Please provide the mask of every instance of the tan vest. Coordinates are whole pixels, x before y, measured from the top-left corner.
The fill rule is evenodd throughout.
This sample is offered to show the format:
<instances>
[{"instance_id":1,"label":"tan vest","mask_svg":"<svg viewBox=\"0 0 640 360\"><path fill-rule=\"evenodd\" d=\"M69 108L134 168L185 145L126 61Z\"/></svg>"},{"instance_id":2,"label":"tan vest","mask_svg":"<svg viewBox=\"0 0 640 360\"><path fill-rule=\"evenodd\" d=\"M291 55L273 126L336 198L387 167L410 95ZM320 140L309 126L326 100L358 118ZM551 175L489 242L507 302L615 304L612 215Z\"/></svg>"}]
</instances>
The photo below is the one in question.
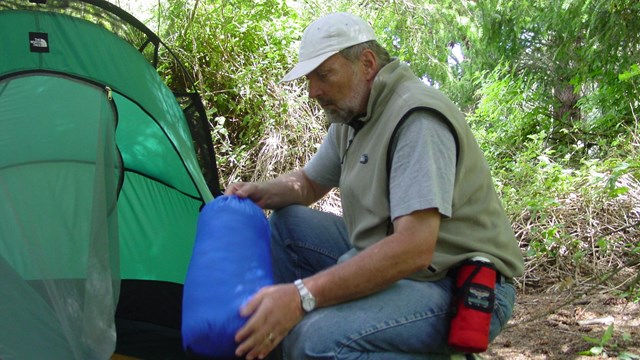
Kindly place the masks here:
<instances>
[{"instance_id":1,"label":"tan vest","mask_svg":"<svg viewBox=\"0 0 640 360\"><path fill-rule=\"evenodd\" d=\"M458 150L451 217L442 219L440 230L431 266L410 277L417 280L432 280L440 278L446 274L446 270L463 260L475 256L483 256L490 259L501 273L508 277L522 276L524 267L523 260L510 224L494 188L488 165L463 115L455 105L439 91L426 85L413 74L407 65L395 60L383 68L375 78L369 101L366 116L360 120L365 124L353 138L354 129L346 125L336 125L336 140L339 152L343 157L340 184L343 212L352 243L356 249L361 250L384 238L393 231L390 225L389 193L387 161L389 144L400 123L413 111L426 109L441 115L448 121L454 133Z\"/></svg>"}]
</instances>

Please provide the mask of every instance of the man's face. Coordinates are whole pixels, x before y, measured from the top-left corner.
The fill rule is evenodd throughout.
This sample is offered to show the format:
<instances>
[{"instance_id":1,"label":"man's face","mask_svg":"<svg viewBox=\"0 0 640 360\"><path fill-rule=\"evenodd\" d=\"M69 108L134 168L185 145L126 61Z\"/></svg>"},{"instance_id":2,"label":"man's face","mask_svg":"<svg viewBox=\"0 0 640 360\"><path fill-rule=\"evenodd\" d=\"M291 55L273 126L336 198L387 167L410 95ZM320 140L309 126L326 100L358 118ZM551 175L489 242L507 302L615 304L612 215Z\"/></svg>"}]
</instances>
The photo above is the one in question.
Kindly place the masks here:
<instances>
[{"instance_id":1,"label":"man's face","mask_svg":"<svg viewBox=\"0 0 640 360\"><path fill-rule=\"evenodd\" d=\"M307 75L309 96L317 101L324 111L330 123L347 123L354 117L365 113L370 90L368 83L365 78L362 65L358 62L353 63L349 61L340 54L336 54L325 61L317 68L312 72Z\"/></svg>"}]
</instances>

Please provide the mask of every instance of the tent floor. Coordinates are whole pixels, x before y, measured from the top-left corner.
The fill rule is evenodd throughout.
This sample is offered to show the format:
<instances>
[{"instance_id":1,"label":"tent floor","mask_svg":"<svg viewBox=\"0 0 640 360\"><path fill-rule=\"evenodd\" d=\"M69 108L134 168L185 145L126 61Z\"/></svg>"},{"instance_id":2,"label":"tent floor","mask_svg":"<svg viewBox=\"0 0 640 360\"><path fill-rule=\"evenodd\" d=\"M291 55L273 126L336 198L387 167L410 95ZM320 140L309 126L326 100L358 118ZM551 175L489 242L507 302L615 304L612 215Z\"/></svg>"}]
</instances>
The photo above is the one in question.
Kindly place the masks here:
<instances>
[{"instance_id":1,"label":"tent floor","mask_svg":"<svg viewBox=\"0 0 640 360\"><path fill-rule=\"evenodd\" d=\"M140 359L136 358L120 354L116 353L114 353L110 359L111 360L138 360Z\"/></svg>"},{"instance_id":2,"label":"tent floor","mask_svg":"<svg viewBox=\"0 0 640 360\"><path fill-rule=\"evenodd\" d=\"M138 358L148 360L179 360L188 359L182 350L182 343L180 331L176 329L160 326L146 322L116 318L116 324L118 339L116 346L116 354L121 357L115 359Z\"/></svg>"}]
</instances>

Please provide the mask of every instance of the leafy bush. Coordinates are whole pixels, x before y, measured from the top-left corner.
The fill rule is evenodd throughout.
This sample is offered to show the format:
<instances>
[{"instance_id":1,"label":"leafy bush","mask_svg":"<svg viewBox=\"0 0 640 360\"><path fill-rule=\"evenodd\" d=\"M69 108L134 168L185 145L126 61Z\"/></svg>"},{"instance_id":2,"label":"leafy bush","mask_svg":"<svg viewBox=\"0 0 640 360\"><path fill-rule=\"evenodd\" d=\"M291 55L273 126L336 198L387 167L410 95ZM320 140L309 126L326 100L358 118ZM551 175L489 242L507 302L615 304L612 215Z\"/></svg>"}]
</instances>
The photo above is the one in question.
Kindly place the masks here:
<instances>
[{"instance_id":1,"label":"leafy bush","mask_svg":"<svg viewBox=\"0 0 640 360\"><path fill-rule=\"evenodd\" d=\"M304 164L316 150L327 127L317 106L307 98L304 81L281 84L279 80L297 60L297 43L305 26L319 15L334 11L349 11L370 19L384 46L401 59L409 63L418 75L439 88L462 106L492 168L496 184L527 260L527 272L523 284L547 277L570 278L575 282L605 279L625 284L629 296L640 293L629 274L638 271L638 227L640 216L638 134L640 59L640 3L632 0L565 1L551 3L544 1L405 1L352 3L345 0L287 2L283 0L231 1L168 0L161 3L159 27L162 37L187 63L205 101L210 118L223 186L232 181L266 179ZM335 192L319 206L339 213L339 195ZM172 69L162 69L171 81L181 81ZM620 267L617 273L608 270L614 265Z\"/></svg>"}]
</instances>

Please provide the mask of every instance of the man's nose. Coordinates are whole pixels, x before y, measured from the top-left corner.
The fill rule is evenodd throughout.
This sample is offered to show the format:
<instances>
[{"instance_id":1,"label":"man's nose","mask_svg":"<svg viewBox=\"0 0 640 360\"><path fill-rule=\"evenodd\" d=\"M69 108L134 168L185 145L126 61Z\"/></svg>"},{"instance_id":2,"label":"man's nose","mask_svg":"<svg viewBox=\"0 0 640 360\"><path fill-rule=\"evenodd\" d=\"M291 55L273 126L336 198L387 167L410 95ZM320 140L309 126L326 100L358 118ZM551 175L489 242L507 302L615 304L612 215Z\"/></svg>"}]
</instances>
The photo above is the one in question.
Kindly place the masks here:
<instances>
[{"instance_id":1,"label":"man's nose","mask_svg":"<svg viewBox=\"0 0 640 360\"><path fill-rule=\"evenodd\" d=\"M321 91L319 86L318 86L316 82L309 79L308 84L308 93L310 98L315 99L319 96L321 95Z\"/></svg>"}]
</instances>

